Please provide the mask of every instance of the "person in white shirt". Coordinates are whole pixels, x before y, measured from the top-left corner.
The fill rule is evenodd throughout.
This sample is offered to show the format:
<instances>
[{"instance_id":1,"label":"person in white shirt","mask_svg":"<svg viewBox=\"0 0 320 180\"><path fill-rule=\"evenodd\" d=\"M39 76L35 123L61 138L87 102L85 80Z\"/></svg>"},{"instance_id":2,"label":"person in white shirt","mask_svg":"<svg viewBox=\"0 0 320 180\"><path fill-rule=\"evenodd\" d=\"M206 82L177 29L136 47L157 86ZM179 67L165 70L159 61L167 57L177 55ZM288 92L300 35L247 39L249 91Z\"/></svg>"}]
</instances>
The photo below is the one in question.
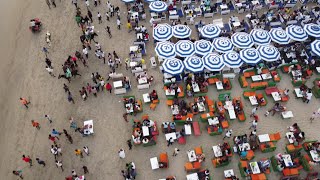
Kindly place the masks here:
<instances>
[{"instance_id":1,"label":"person in white shirt","mask_svg":"<svg viewBox=\"0 0 320 180\"><path fill-rule=\"evenodd\" d=\"M83 149L83 150L89 157L89 148L86 146L84 146Z\"/></svg>"},{"instance_id":2,"label":"person in white shirt","mask_svg":"<svg viewBox=\"0 0 320 180\"><path fill-rule=\"evenodd\" d=\"M154 19L155 18L151 17L150 22L149 20L151 27L153 27L154 23Z\"/></svg>"},{"instance_id":3,"label":"person in white shirt","mask_svg":"<svg viewBox=\"0 0 320 180\"><path fill-rule=\"evenodd\" d=\"M86 47L86 46L83 45L83 52L82 50L83 53L86 57L88 60L88 51Z\"/></svg>"},{"instance_id":4,"label":"person in white shirt","mask_svg":"<svg viewBox=\"0 0 320 180\"><path fill-rule=\"evenodd\" d=\"M303 101L307 103L309 103L312 97L312 94L311 89L308 89L308 90Z\"/></svg>"},{"instance_id":5,"label":"person in white shirt","mask_svg":"<svg viewBox=\"0 0 320 180\"><path fill-rule=\"evenodd\" d=\"M315 118L319 118L320 116L320 108L316 111L314 111L310 119L311 124L312 122Z\"/></svg>"},{"instance_id":6,"label":"person in white shirt","mask_svg":"<svg viewBox=\"0 0 320 180\"><path fill-rule=\"evenodd\" d=\"M228 130L223 138L224 140L226 137L229 138L232 136L232 129L231 129L229 130Z\"/></svg>"},{"instance_id":7,"label":"person in white shirt","mask_svg":"<svg viewBox=\"0 0 320 180\"><path fill-rule=\"evenodd\" d=\"M190 19L190 25L193 25L194 23L194 16L191 16Z\"/></svg>"},{"instance_id":8,"label":"person in white shirt","mask_svg":"<svg viewBox=\"0 0 320 180\"><path fill-rule=\"evenodd\" d=\"M123 159L125 158L125 151L122 149L121 148L118 152L120 158Z\"/></svg>"},{"instance_id":9,"label":"person in white shirt","mask_svg":"<svg viewBox=\"0 0 320 180\"><path fill-rule=\"evenodd\" d=\"M47 68L45 68L52 77L56 77L53 73L53 69L47 66L45 67Z\"/></svg>"},{"instance_id":10,"label":"person in white shirt","mask_svg":"<svg viewBox=\"0 0 320 180\"><path fill-rule=\"evenodd\" d=\"M89 1L90 0L86 0L85 3L88 10L90 5Z\"/></svg>"},{"instance_id":11,"label":"person in white shirt","mask_svg":"<svg viewBox=\"0 0 320 180\"><path fill-rule=\"evenodd\" d=\"M103 23L102 22L102 17L100 13L99 11L97 15L99 24Z\"/></svg>"},{"instance_id":12,"label":"person in white shirt","mask_svg":"<svg viewBox=\"0 0 320 180\"><path fill-rule=\"evenodd\" d=\"M64 171L62 161L56 161L58 160L55 161L57 168L61 168L62 171Z\"/></svg>"},{"instance_id":13,"label":"person in white shirt","mask_svg":"<svg viewBox=\"0 0 320 180\"><path fill-rule=\"evenodd\" d=\"M117 28L120 30L121 29L120 24L121 26L121 22L119 18L118 17L116 24L117 22Z\"/></svg>"}]
</instances>

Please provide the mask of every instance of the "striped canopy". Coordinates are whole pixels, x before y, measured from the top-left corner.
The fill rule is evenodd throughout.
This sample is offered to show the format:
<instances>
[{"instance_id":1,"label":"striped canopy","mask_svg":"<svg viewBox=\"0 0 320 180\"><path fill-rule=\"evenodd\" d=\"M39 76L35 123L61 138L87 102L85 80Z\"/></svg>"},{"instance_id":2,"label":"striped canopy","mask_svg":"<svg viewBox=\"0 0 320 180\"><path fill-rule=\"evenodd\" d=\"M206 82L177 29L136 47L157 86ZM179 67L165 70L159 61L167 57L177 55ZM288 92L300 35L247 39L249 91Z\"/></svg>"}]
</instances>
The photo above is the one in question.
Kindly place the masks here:
<instances>
[{"instance_id":1,"label":"striped canopy","mask_svg":"<svg viewBox=\"0 0 320 180\"><path fill-rule=\"evenodd\" d=\"M225 65L223 61L218 54L214 53L208 53L208 54L202 57L202 60L203 58L205 68L210 71L221 71L224 67Z\"/></svg>"},{"instance_id":2,"label":"striped canopy","mask_svg":"<svg viewBox=\"0 0 320 180\"><path fill-rule=\"evenodd\" d=\"M176 56L174 44L170 42L165 41L163 42L158 42L155 48L155 49L157 56L165 59L170 58L174 58Z\"/></svg>"},{"instance_id":3,"label":"striped canopy","mask_svg":"<svg viewBox=\"0 0 320 180\"><path fill-rule=\"evenodd\" d=\"M254 43L258 45L265 45L270 44L271 40L271 38L268 31L267 31L263 29L253 29L250 33L251 36Z\"/></svg>"},{"instance_id":4,"label":"striped canopy","mask_svg":"<svg viewBox=\"0 0 320 180\"><path fill-rule=\"evenodd\" d=\"M175 47L176 55L182 57L187 57L193 55L195 53L195 49L194 45L191 41L187 40L182 40L178 41L175 45Z\"/></svg>"},{"instance_id":5,"label":"striped canopy","mask_svg":"<svg viewBox=\"0 0 320 180\"><path fill-rule=\"evenodd\" d=\"M234 51L232 51L221 55L221 59L224 61L225 65L229 67L230 68L238 68L242 66L243 64L243 62L238 53Z\"/></svg>"},{"instance_id":6,"label":"striped canopy","mask_svg":"<svg viewBox=\"0 0 320 180\"><path fill-rule=\"evenodd\" d=\"M194 73L198 73L203 71L204 69L204 65L203 61L200 57L196 56L190 56L188 57L184 60L184 62L185 68L190 71Z\"/></svg>"},{"instance_id":7,"label":"striped canopy","mask_svg":"<svg viewBox=\"0 0 320 180\"><path fill-rule=\"evenodd\" d=\"M170 59L168 59L164 60L163 65L162 63L163 70L167 73L171 74L172 75L177 75L182 73L184 69L184 65L182 61L178 59L174 58Z\"/></svg>"},{"instance_id":8,"label":"striped canopy","mask_svg":"<svg viewBox=\"0 0 320 180\"><path fill-rule=\"evenodd\" d=\"M154 1L156 2L151 2L149 5L149 7L150 11L155 12L162 12L166 11L168 7L166 3L162 1Z\"/></svg>"},{"instance_id":9,"label":"striped canopy","mask_svg":"<svg viewBox=\"0 0 320 180\"><path fill-rule=\"evenodd\" d=\"M312 23L308 24L305 24L304 27L305 32L310 36L312 36L316 38L320 38L320 25Z\"/></svg>"},{"instance_id":10,"label":"striped canopy","mask_svg":"<svg viewBox=\"0 0 320 180\"><path fill-rule=\"evenodd\" d=\"M233 45L230 40L229 38L223 37L218 37L220 38L215 38L212 43L213 46L215 51L222 53L226 53L232 51L233 49Z\"/></svg>"},{"instance_id":11,"label":"striped canopy","mask_svg":"<svg viewBox=\"0 0 320 180\"><path fill-rule=\"evenodd\" d=\"M295 41L304 41L308 39L308 35L307 34L301 26L293 25L291 25L287 27L286 30L287 33L290 38L291 39Z\"/></svg>"},{"instance_id":12,"label":"striped canopy","mask_svg":"<svg viewBox=\"0 0 320 180\"><path fill-rule=\"evenodd\" d=\"M171 26L169 24L165 23L163 24L158 24L155 28L154 26L153 32L153 36L155 40L160 41L165 41L169 40L172 36L173 35Z\"/></svg>"},{"instance_id":13,"label":"striped canopy","mask_svg":"<svg viewBox=\"0 0 320 180\"><path fill-rule=\"evenodd\" d=\"M134 0L121 0L122 2L127 3L132 3L136 1Z\"/></svg>"},{"instance_id":14,"label":"striped canopy","mask_svg":"<svg viewBox=\"0 0 320 180\"><path fill-rule=\"evenodd\" d=\"M242 49L251 48L254 44L250 35L246 33L242 32L237 32L232 35L231 40L235 47L236 46L238 48Z\"/></svg>"},{"instance_id":15,"label":"striped canopy","mask_svg":"<svg viewBox=\"0 0 320 180\"><path fill-rule=\"evenodd\" d=\"M252 48L248 48L250 49L245 49L240 51L240 58L246 63L250 65L255 65L262 60L261 59L259 52L256 49Z\"/></svg>"},{"instance_id":16,"label":"striped canopy","mask_svg":"<svg viewBox=\"0 0 320 180\"><path fill-rule=\"evenodd\" d=\"M188 27L190 26L184 25L176 25L172 27L173 31L173 36L179 39L185 39L190 37L192 32L192 30Z\"/></svg>"},{"instance_id":17,"label":"striped canopy","mask_svg":"<svg viewBox=\"0 0 320 180\"><path fill-rule=\"evenodd\" d=\"M311 51L315 54L320 57L320 40L315 40L315 41L311 43Z\"/></svg>"},{"instance_id":18,"label":"striped canopy","mask_svg":"<svg viewBox=\"0 0 320 180\"><path fill-rule=\"evenodd\" d=\"M269 32L271 38L273 42L284 45L284 44L288 44L290 41L290 39L286 32L286 31L281 28L272 28Z\"/></svg>"},{"instance_id":19,"label":"striped canopy","mask_svg":"<svg viewBox=\"0 0 320 180\"><path fill-rule=\"evenodd\" d=\"M210 44L212 43L206 40L199 40L194 43L195 47L195 51L197 55L203 56L213 51L213 46Z\"/></svg>"},{"instance_id":20,"label":"striped canopy","mask_svg":"<svg viewBox=\"0 0 320 180\"><path fill-rule=\"evenodd\" d=\"M219 37L219 36L221 32L221 31L220 27L217 26L212 24L208 24L208 25L203 26L200 32L201 36L208 39L212 39L218 37Z\"/></svg>"},{"instance_id":21,"label":"striped canopy","mask_svg":"<svg viewBox=\"0 0 320 180\"><path fill-rule=\"evenodd\" d=\"M145 0L143 1L149 3L154 2L158 0Z\"/></svg>"},{"instance_id":22,"label":"striped canopy","mask_svg":"<svg viewBox=\"0 0 320 180\"><path fill-rule=\"evenodd\" d=\"M261 59L262 59L268 62L276 61L280 59L280 53L277 48L276 48L273 46L267 45L269 46L259 46L257 49L260 55Z\"/></svg>"}]
</instances>

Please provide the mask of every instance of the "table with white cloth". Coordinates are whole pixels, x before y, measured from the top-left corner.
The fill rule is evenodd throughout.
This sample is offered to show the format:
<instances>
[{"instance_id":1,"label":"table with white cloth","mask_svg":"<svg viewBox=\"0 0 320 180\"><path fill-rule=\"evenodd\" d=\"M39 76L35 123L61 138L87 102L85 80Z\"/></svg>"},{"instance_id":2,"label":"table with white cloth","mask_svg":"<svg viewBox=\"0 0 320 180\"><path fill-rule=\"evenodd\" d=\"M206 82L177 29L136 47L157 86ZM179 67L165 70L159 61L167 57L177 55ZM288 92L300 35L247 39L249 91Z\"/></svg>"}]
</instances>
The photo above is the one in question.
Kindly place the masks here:
<instances>
[{"instance_id":1,"label":"table with white cloth","mask_svg":"<svg viewBox=\"0 0 320 180\"><path fill-rule=\"evenodd\" d=\"M272 79L272 75L269 73L265 73L267 74L261 74L262 79L265 80Z\"/></svg>"},{"instance_id":2,"label":"table with white cloth","mask_svg":"<svg viewBox=\"0 0 320 180\"><path fill-rule=\"evenodd\" d=\"M222 18L218 19L214 19L212 24L217 26L221 28L224 28L224 24Z\"/></svg>"},{"instance_id":3,"label":"table with white cloth","mask_svg":"<svg viewBox=\"0 0 320 180\"><path fill-rule=\"evenodd\" d=\"M142 133L144 137L149 136L150 135L149 128L148 126L142 126Z\"/></svg>"},{"instance_id":4,"label":"table with white cloth","mask_svg":"<svg viewBox=\"0 0 320 180\"><path fill-rule=\"evenodd\" d=\"M170 90L169 88L165 90L166 97L167 96L174 96L175 94L175 90L174 89ZM178 89L179 91L179 88Z\"/></svg>"},{"instance_id":5,"label":"table with white cloth","mask_svg":"<svg viewBox=\"0 0 320 180\"><path fill-rule=\"evenodd\" d=\"M320 67L316 67L316 70L319 74L320 72Z\"/></svg>"},{"instance_id":6,"label":"table with white cloth","mask_svg":"<svg viewBox=\"0 0 320 180\"><path fill-rule=\"evenodd\" d=\"M187 154L188 156L189 162L193 162L197 161L197 158L194 150L189 150L188 152L187 150Z\"/></svg>"},{"instance_id":7,"label":"table with white cloth","mask_svg":"<svg viewBox=\"0 0 320 180\"><path fill-rule=\"evenodd\" d=\"M232 101L226 101L225 104L224 108L228 110L229 118L232 119L236 119L236 116L233 104L232 105Z\"/></svg>"},{"instance_id":8,"label":"table with white cloth","mask_svg":"<svg viewBox=\"0 0 320 180\"><path fill-rule=\"evenodd\" d=\"M253 75L255 76L251 76L252 81L255 81L253 82L257 81L261 81L262 79L261 75Z\"/></svg>"},{"instance_id":9,"label":"table with white cloth","mask_svg":"<svg viewBox=\"0 0 320 180\"><path fill-rule=\"evenodd\" d=\"M154 158L150 158L150 161L152 170L158 169L159 167L159 163L157 157L152 157Z\"/></svg>"},{"instance_id":10,"label":"table with white cloth","mask_svg":"<svg viewBox=\"0 0 320 180\"><path fill-rule=\"evenodd\" d=\"M214 154L215 157L221 157L223 155L221 150L220 146L212 146L212 147Z\"/></svg>"},{"instance_id":11,"label":"table with white cloth","mask_svg":"<svg viewBox=\"0 0 320 180\"><path fill-rule=\"evenodd\" d=\"M217 81L216 84L217 89L219 90L223 90L224 89L223 86L222 81Z\"/></svg>"},{"instance_id":12,"label":"table with white cloth","mask_svg":"<svg viewBox=\"0 0 320 180\"><path fill-rule=\"evenodd\" d=\"M215 118L208 118L208 121L209 125L215 125L219 124L219 122L218 117L213 117Z\"/></svg>"},{"instance_id":13,"label":"table with white cloth","mask_svg":"<svg viewBox=\"0 0 320 180\"><path fill-rule=\"evenodd\" d=\"M175 132L171 132L173 133L169 133L165 134L166 141L168 141L172 136L172 140L176 140L177 138L177 137Z\"/></svg>"},{"instance_id":14,"label":"table with white cloth","mask_svg":"<svg viewBox=\"0 0 320 180\"><path fill-rule=\"evenodd\" d=\"M148 93L144 93L146 94L143 94L143 99L145 103L151 102L151 101L150 97Z\"/></svg>"},{"instance_id":15,"label":"table with white cloth","mask_svg":"<svg viewBox=\"0 0 320 180\"><path fill-rule=\"evenodd\" d=\"M147 82L147 77L142 77L138 79L138 83L141 85L142 84L146 84Z\"/></svg>"},{"instance_id":16,"label":"table with white cloth","mask_svg":"<svg viewBox=\"0 0 320 180\"><path fill-rule=\"evenodd\" d=\"M269 142L270 140L269 134L261 134L263 135L258 135L259 142L261 143L265 142Z\"/></svg>"},{"instance_id":17,"label":"table with white cloth","mask_svg":"<svg viewBox=\"0 0 320 180\"><path fill-rule=\"evenodd\" d=\"M93 128L93 120L88 120L84 121L84 133L85 135L89 135L94 133Z\"/></svg>"},{"instance_id":18,"label":"table with white cloth","mask_svg":"<svg viewBox=\"0 0 320 180\"><path fill-rule=\"evenodd\" d=\"M303 76L302 75L302 74L301 70L292 70L291 72L293 77Z\"/></svg>"},{"instance_id":19,"label":"table with white cloth","mask_svg":"<svg viewBox=\"0 0 320 180\"><path fill-rule=\"evenodd\" d=\"M199 180L199 177L197 173L191 173L193 174L186 175L187 180Z\"/></svg>"},{"instance_id":20,"label":"table with white cloth","mask_svg":"<svg viewBox=\"0 0 320 180\"><path fill-rule=\"evenodd\" d=\"M133 51L131 52L135 52L140 48L138 46L130 46L130 52Z\"/></svg>"},{"instance_id":21,"label":"table with white cloth","mask_svg":"<svg viewBox=\"0 0 320 180\"><path fill-rule=\"evenodd\" d=\"M189 124L185 124L184 127L186 136L187 135L191 135L192 134L191 125Z\"/></svg>"},{"instance_id":22,"label":"table with white cloth","mask_svg":"<svg viewBox=\"0 0 320 180\"><path fill-rule=\"evenodd\" d=\"M248 150L246 151L251 150L250 145L249 143L243 143L238 145L240 151L241 151Z\"/></svg>"},{"instance_id":23,"label":"table with white cloth","mask_svg":"<svg viewBox=\"0 0 320 180\"><path fill-rule=\"evenodd\" d=\"M286 136L290 144L293 144L295 139L294 137L294 133L292 132L288 132L287 131Z\"/></svg>"},{"instance_id":24,"label":"table with white cloth","mask_svg":"<svg viewBox=\"0 0 320 180\"><path fill-rule=\"evenodd\" d=\"M192 84L193 91L196 92L200 92L200 89L198 84L194 82Z\"/></svg>"},{"instance_id":25,"label":"table with white cloth","mask_svg":"<svg viewBox=\"0 0 320 180\"><path fill-rule=\"evenodd\" d=\"M293 164L291 157L291 155L287 154L286 154L282 155L286 168L287 167L291 167Z\"/></svg>"},{"instance_id":26,"label":"table with white cloth","mask_svg":"<svg viewBox=\"0 0 320 180\"><path fill-rule=\"evenodd\" d=\"M260 170L259 166L257 162L250 162L249 164L253 175L254 174L260 174L261 173Z\"/></svg>"},{"instance_id":27,"label":"table with white cloth","mask_svg":"<svg viewBox=\"0 0 320 180\"><path fill-rule=\"evenodd\" d=\"M205 106L203 102L201 102L197 103L197 104L199 112L203 112L207 110L206 109Z\"/></svg>"},{"instance_id":28,"label":"table with white cloth","mask_svg":"<svg viewBox=\"0 0 320 180\"><path fill-rule=\"evenodd\" d=\"M130 103L125 105L127 114L133 113L134 109L133 111L133 105Z\"/></svg>"},{"instance_id":29,"label":"table with white cloth","mask_svg":"<svg viewBox=\"0 0 320 180\"><path fill-rule=\"evenodd\" d=\"M253 105L258 105L258 102L256 96L249 96L250 103Z\"/></svg>"},{"instance_id":30,"label":"table with white cloth","mask_svg":"<svg viewBox=\"0 0 320 180\"><path fill-rule=\"evenodd\" d=\"M281 101L281 94L280 96L279 92L272 92L271 94L274 100L274 101L278 102L276 101Z\"/></svg>"},{"instance_id":31,"label":"table with white cloth","mask_svg":"<svg viewBox=\"0 0 320 180\"><path fill-rule=\"evenodd\" d=\"M224 174L225 178L232 178L230 177L234 176L234 172L233 169L228 169L230 170L224 170Z\"/></svg>"},{"instance_id":32,"label":"table with white cloth","mask_svg":"<svg viewBox=\"0 0 320 180\"><path fill-rule=\"evenodd\" d=\"M169 15L177 15L177 11L175 10L171 10L170 12L169 10Z\"/></svg>"},{"instance_id":33,"label":"table with white cloth","mask_svg":"<svg viewBox=\"0 0 320 180\"><path fill-rule=\"evenodd\" d=\"M313 150L311 150L310 153L311 156L313 161L316 162L320 162L320 160L319 153L317 151Z\"/></svg>"},{"instance_id":34,"label":"table with white cloth","mask_svg":"<svg viewBox=\"0 0 320 180\"><path fill-rule=\"evenodd\" d=\"M302 98L303 97L302 90L301 92L300 88L295 88L294 90L297 98Z\"/></svg>"},{"instance_id":35,"label":"table with white cloth","mask_svg":"<svg viewBox=\"0 0 320 180\"><path fill-rule=\"evenodd\" d=\"M179 114L179 106L177 105L173 105L171 106L172 114L175 115Z\"/></svg>"},{"instance_id":36,"label":"table with white cloth","mask_svg":"<svg viewBox=\"0 0 320 180\"><path fill-rule=\"evenodd\" d=\"M122 81L114 81L113 83L113 87L116 89L117 88L122 88L123 86Z\"/></svg>"},{"instance_id":37,"label":"table with white cloth","mask_svg":"<svg viewBox=\"0 0 320 180\"><path fill-rule=\"evenodd\" d=\"M134 67L137 66L138 63L134 61L131 61L129 64L130 67Z\"/></svg>"}]
</instances>

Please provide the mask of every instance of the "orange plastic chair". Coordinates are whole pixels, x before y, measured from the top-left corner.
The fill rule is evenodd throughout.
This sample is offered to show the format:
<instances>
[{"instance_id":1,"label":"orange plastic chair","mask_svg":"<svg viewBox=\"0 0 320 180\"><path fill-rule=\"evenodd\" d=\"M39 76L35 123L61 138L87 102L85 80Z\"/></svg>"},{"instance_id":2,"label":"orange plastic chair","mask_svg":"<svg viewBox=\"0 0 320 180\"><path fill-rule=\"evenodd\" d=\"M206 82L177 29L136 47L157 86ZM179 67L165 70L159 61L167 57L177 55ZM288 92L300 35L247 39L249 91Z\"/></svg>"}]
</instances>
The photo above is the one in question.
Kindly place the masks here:
<instances>
[{"instance_id":1,"label":"orange plastic chair","mask_svg":"<svg viewBox=\"0 0 320 180\"><path fill-rule=\"evenodd\" d=\"M151 103L150 105L150 109L152 110L156 110L155 109L157 105L158 104Z\"/></svg>"},{"instance_id":2,"label":"orange plastic chair","mask_svg":"<svg viewBox=\"0 0 320 180\"><path fill-rule=\"evenodd\" d=\"M202 149L201 147L196 147L195 149L195 153L196 155L200 155L203 154Z\"/></svg>"},{"instance_id":3,"label":"orange plastic chair","mask_svg":"<svg viewBox=\"0 0 320 180\"><path fill-rule=\"evenodd\" d=\"M147 119L150 117L146 114L142 116L142 120Z\"/></svg>"},{"instance_id":4,"label":"orange plastic chair","mask_svg":"<svg viewBox=\"0 0 320 180\"><path fill-rule=\"evenodd\" d=\"M157 100L153 100L152 103L156 104L160 103L159 102L158 98Z\"/></svg>"},{"instance_id":5,"label":"orange plastic chair","mask_svg":"<svg viewBox=\"0 0 320 180\"><path fill-rule=\"evenodd\" d=\"M247 160L250 160L254 158L254 152L252 150L248 150L250 151L247 151L247 158L246 156Z\"/></svg>"},{"instance_id":6,"label":"orange plastic chair","mask_svg":"<svg viewBox=\"0 0 320 180\"><path fill-rule=\"evenodd\" d=\"M193 168L196 170L201 168L201 163L196 161L196 162L193 163Z\"/></svg>"},{"instance_id":7,"label":"orange plastic chair","mask_svg":"<svg viewBox=\"0 0 320 180\"><path fill-rule=\"evenodd\" d=\"M168 162L169 162L167 153L161 153L159 159L160 163L164 163L163 162L168 164Z\"/></svg>"},{"instance_id":8,"label":"orange plastic chair","mask_svg":"<svg viewBox=\"0 0 320 180\"><path fill-rule=\"evenodd\" d=\"M186 162L184 166L186 171L189 172L187 171L192 171L193 170L193 166L192 163L188 162L187 163Z\"/></svg>"},{"instance_id":9,"label":"orange plastic chair","mask_svg":"<svg viewBox=\"0 0 320 180\"><path fill-rule=\"evenodd\" d=\"M245 168L244 167L248 168L248 162L246 161L241 161L243 160L240 161L241 167Z\"/></svg>"},{"instance_id":10,"label":"orange plastic chair","mask_svg":"<svg viewBox=\"0 0 320 180\"><path fill-rule=\"evenodd\" d=\"M281 137L280 132L274 134L275 141L277 141L281 139Z\"/></svg>"},{"instance_id":11,"label":"orange plastic chair","mask_svg":"<svg viewBox=\"0 0 320 180\"><path fill-rule=\"evenodd\" d=\"M222 128L225 129L229 127L229 125L228 121L222 121L221 124Z\"/></svg>"},{"instance_id":12,"label":"orange plastic chair","mask_svg":"<svg viewBox=\"0 0 320 180\"><path fill-rule=\"evenodd\" d=\"M169 106L173 105L173 100L168 100L167 99L166 104Z\"/></svg>"}]
</instances>

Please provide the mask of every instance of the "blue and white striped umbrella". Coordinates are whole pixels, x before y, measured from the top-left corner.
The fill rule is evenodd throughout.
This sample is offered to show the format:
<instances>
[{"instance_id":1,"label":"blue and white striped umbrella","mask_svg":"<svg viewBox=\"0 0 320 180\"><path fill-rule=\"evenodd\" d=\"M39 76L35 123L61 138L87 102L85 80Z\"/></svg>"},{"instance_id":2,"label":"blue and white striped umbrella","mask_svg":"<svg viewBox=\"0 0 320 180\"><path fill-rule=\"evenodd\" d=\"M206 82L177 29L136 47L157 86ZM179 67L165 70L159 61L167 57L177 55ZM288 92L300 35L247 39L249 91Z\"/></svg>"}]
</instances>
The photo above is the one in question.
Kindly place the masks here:
<instances>
[{"instance_id":1,"label":"blue and white striped umbrella","mask_svg":"<svg viewBox=\"0 0 320 180\"><path fill-rule=\"evenodd\" d=\"M261 58L259 53L256 49L252 48L248 48L250 49L245 49L240 51L240 58L246 63L252 65L254 65L261 61Z\"/></svg>"},{"instance_id":2,"label":"blue and white striped umbrella","mask_svg":"<svg viewBox=\"0 0 320 180\"><path fill-rule=\"evenodd\" d=\"M200 32L201 36L208 39L212 39L218 37L219 37L219 36L221 32L221 31L220 27L217 26L212 24L208 24L208 25L203 26Z\"/></svg>"},{"instance_id":3,"label":"blue and white striped umbrella","mask_svg":"<svg viewBox=\"0 0 320 180\"><path fill-rule=\"evenodd\" d=\"M221 71L225 66L224 62L223 61L218 54L214 53L208 53L208 54L202 57L202 58L204 62L204 66L207 70L212 71Z\"/></svg>"},{"instance_id":4,"label":"blue and white striped umbrella","mask_svg":"<svg viewBox=\"0 0 320 180\"><path fill-rule=\"evenodd\" d=\"M163 42L158 42L155 48L155 49L157 56L165 59L170 58L174 58L176 56L174 44L170 42L165 41Z\"/></svg>"},{"instance_id":5,"label":"blue and white striped umbrella","mask_svg":"<svg viewBox=\"0 0 320 180\"><path fill-rule=\"evenodd\" d=\"M282 45L287 44L290 42L290 39L286 32L286 31L281 28L272 28L269 32L271 38L273 42L277 43Z\"/></svg>"},{"instance_id":6,"label":"blue and white striped umbrella","mask_svg":"<svg viewBox=\"0 0 320 180\"><path fill-rule=\"evenodd\" d=\"M310 36L312 36L316 38L320 38L320 25L312 23L308 24L305 24L303 28L304 28L305 32Z\"/></svg>"},{"instance_id":7,"label":"blue and white striped umbrella","mask_svg":"<svg viewBox=\"0 0 320 180\"><path fill-rule=\"evenodd\" d=\"M247 48L251 48L254 44L250 35L246 33L242 32L237 32L232 35L231 40L235 47L236 46L238 48L243 49Z\"/></svg>"},{"instance_id":8,"label":"blue and white striped umbrella","mask_svg":"<svg viewBox=\"0 0 320 180\"><path fill-rule=\"evenodd\" d=\"M196 56L191 56L187 57L184 61L184 63L186 70L188 70L194 73L198 73L203 71L204 69L204 65L203 61L200 57Z\"/></svg>"},{"instance_id":9,"label":"blue and white striped umbrella","mask_svg":"<svg viewBox=\"0 0 320 180\"><path fill-rule=\"evenodd\" d=\"M155 40L160 41L165 41L169 40L172 36L173 35L171 26L169 24L165 23L163 24L158 24L155 28L154 26L153 32L153 36Z\"/></svg>"},{"instance_id":10,"label":"blue and white striped umbrella","mask_svg":"<svg viewBox=\"0 0 320 180\"><path fill-rule=\"evenodd\" d=\"M154 2L159 0L145 0L143 1L149 3Z\"/></svg>"},{"instance_id":11,"label":"blue and white striped umbrella","mask_svg":"<svg viewBox=\"0 0 320 180\"><path fill-rule=\"evenodd\" d=\"M155 12L162 12L166 11L168 7L166 3L162 1L154 1L156 2L151 2L149 5L149 7L150 11Z\"/></svg>"},{"instance_id":12,"label":"blue and white striped umbrella","mask_svg":"<svg viewBox=\"0 0 320 180\"><path fill-rule=\"evenodd\" d=\"M243 62L238 53L234 51L232 51L221 55L221 59L224 61L225 65L229 67L230 68L238 68L242 66L243 64Z\"/></svg>"},{"instance_id":13,"label":"blue and white striped umbrella","mask_svg":"<svg viewBox=\"0 0 320 180\"><path fill-rule=\"evenodd\" d=\"M263 29L253 29L250 33L251 36L254 43L258 45L265 45L270 44L271 40L271 38L268 31L267 31Z\"/></svg>"},{"instance_id":14,"label":"blue and white striped umbrella","mask_svg":"<svg viewBox=\"0 0 320 180\"><path fill-rule=\"evenodd\" d=\"M178 41L175 45L175 47L176 55L182 57L187 57L193 55L195 53L195 49L194 45L191 41L187 40L182 40Z\"/></svg>"},{"instance_id":15,"label":"blue and white striped umbrella","mask_svg":"<svg viewBox=\"0 0 320 180\"><path fill-rule=\"evenodd\" d=\"M215 51L222 53L226 53L232 51L233 49L233 45L229 38L223 37L218 37L220 38L215 38L212 43L213 46Z\"/></svg>"},{"instance_id":16,"label":"blue and white striped umbrella","mask_svg":"<svg viewBox=\"0 0 320 180\"><path fill-rule=\"evenodd\" d=\"M132 3L136 1L134 0L122 0L122 2L127 3Z\"/></svg>"},{"instance_id":17,"label":"blue and white striped umbrella","mask_svg":"<svg viewBox=\"0 0 320 180\"><path fill-rule=\"evenodd\" d=\"M176 75L181 74L184 70L184 65L182 61L178 59L174 58L170 59L163 60L165 61L162 64L163 70L167 73L171 74L172 75Z\"/></svg>"},{"instance_id":18,"label":"blue and white striped umbrella","mask_svg":"<svg viewBox=\"0 0 320 180\"><path fill-rule=\"evenodd\" d=\"M295 41L304 41L308 39L308 36L304 30L301 26L293 25L291 25L286 28L287 35L288 33L289 38Z\"/></svg>"},{"instance_id":19,"label":"blue and white striped umbrella","mask_svg":"<svg viewBox=\"0 0 320 180\"><path fill-rule=\"evenodd\" d=\"M192 30L186 25L176 25L172 27L173 31L173 36L180 39L185 39L190 37L192 32Z\"/></svg>"},{"instance_id":20,"label":"blue and white striped umbrella","mask_svg":"<svg viewBox=\"0 0 320 180\"><path fill-rule=\"evenodd\" d=\"M311 51L315 54L320 57L320 40L316 40L312 42L311 45Z\"/></svg>"},{"instance_id":21,"label":"blue and white striped umbrella","mask_svg":"<svg viewBox=\"0 0 320 180\"><path fill-rule=\"evenodd\" d=\"M203 56L213 51L213 47L211 43L212 42L210 42L206 40L199 40L194 43L195 47L195 51L197 55Z\"/></svg>"},{"instance_id":22,"label":"blue and white striped umbrella","mask_svg":"<svg viewBox=\"0 0 320 180\"><path fill-rule=\"evenodd\" d=\"M268 45L270 46L259 46L257 49L260 55L261 59L262 59L268 62L276 61L280 59L280 53L276 47L272 46Z\"/></svg>"}]
</instances>

